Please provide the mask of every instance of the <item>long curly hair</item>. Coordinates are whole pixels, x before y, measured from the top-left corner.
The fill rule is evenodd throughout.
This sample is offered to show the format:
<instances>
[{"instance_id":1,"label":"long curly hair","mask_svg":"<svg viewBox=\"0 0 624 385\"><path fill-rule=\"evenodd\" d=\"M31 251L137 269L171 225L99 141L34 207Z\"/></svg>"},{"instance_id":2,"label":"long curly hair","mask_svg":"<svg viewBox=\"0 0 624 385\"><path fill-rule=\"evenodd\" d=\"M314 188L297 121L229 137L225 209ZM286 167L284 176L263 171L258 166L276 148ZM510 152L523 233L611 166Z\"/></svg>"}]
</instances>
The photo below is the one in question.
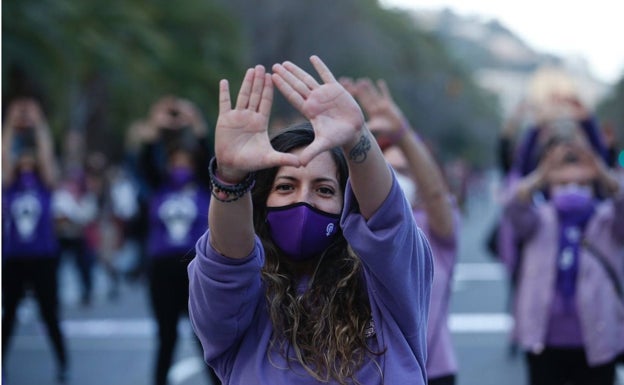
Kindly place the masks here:
<instances>
[{"instance_id":1,"label":"long curly hair","mask_svg":"<svg viewBox=\"0 0 624 385\"><path fill-rule=\"evenodd\" d=\"M299 295L297 289L298 281L297 266L281 253L271 238L266 220L267 213L266 204L278 167L258 172L252 197L254 205L254 227L264 246L266 260L262 272L262 277L266 290L267 307L274 327L274 332L269 354L273 351L279 352L289 364L298 362L312 376L320 382L336 381L340 384L358 383L355 373L368 358L384 353L371 351L366 342L366 332L371 323L371 312L360 260L350 248L341 231L334 241L321 255L313 267L306 291ZM306 122L289 128L281 132L272 139L271 144L277 151L288 152L307 145L314 140L314 133L310 124ZM337 166L339 182L344 193L348 174L347 164L340 149L331 150L332 157Z\"/></svg>"}]
</instances>

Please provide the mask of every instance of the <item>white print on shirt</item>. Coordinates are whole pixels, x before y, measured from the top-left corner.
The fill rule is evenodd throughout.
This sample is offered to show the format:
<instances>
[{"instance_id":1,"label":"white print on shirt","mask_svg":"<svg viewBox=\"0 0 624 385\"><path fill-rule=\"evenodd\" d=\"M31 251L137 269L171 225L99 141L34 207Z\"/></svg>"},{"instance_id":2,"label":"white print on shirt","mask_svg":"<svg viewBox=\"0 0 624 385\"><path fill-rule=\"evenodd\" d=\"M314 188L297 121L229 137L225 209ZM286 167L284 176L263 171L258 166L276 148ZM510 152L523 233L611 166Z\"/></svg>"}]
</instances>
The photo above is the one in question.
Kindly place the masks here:
<instances>
[{"instance_id":1,"label":"white print on shirt","mask_svg":"<svg viewBox=\"0 0 624 385\"><path fill-rule=\"evenodd\" d=\"M175 193L168 196L161 204L158 210L158 216L164 224L168 233L169 241L174 244L184 243L190 231L192 225L198 214L198 210L195 202L188 194L182 193Z\"/></svg>"},{"instance_id":2,"label":"white print on shirt","mask_svg":"<svg viewBox=\"0 0 624 385\"><path fill-rule=\"evenodd\" d=\"M26 192L21 194L12 202L10 210L15 222L18 234L21 240L31 240L35 234L35 230L40 219L42 210L40 201L33 192Z\"/></svg>"},{"instance_id":3,"label":"white print on shirt","mask_svg":"<svg viewBox=\"0 0 624 385\"><path fill-rule=\"evenodd\" d=\"M574 260L574 252L570 247L566 248L562 251L559 261L559 264L561 269L565 270L569 269L572 265Z\"/></svg>"}]
</instances>

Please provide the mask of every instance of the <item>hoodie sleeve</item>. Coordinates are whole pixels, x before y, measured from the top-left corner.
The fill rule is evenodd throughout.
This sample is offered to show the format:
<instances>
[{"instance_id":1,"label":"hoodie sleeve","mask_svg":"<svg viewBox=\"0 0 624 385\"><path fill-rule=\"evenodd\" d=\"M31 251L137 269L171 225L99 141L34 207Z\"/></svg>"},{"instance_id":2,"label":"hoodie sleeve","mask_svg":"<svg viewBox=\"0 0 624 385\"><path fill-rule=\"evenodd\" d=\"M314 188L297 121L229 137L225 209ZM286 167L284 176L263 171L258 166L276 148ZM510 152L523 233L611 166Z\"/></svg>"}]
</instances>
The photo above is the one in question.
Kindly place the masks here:
<instances>
[{"instance_id":1,"label":"hoodie sleeve","mask_svg":"<svg viewBox=\"0 0 624 385\"><path fill-rule=\"evenodd\" d=\"M264 256L263 249L258 238L251 254L243 259L232 259L219 254L209 243L209 230L198 241L196 245L196 256L188 266L189 284L189 313L192 326L201 343L204 350L204 358L207 363L223 354L238 341L250 325L262 296L261 279L260 272L264 262Z\"/></svg>"}]
</instances>

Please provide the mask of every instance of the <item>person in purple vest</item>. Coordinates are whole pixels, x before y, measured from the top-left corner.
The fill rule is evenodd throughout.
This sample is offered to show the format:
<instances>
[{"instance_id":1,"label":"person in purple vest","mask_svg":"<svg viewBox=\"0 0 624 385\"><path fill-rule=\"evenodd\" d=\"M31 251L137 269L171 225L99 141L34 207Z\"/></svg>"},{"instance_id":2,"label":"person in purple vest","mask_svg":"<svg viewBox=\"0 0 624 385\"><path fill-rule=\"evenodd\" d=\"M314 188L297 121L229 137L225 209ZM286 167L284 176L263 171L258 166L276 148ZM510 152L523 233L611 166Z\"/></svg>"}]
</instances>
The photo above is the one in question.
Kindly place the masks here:
<instances>
[{"instance_id":1,"label":"person in purple vest","mask_svg":"<svg viewBox=\"0 0 624 385\"><path fill-rule=\"evenodd\" d=\"M59 324L59 307L57 272L59 257L59 247L54 229L54 220L51 210L51 196L57 176L57 166L53 151L52 140L45 117L38 102L34 99L26 97L16 99L8 106L2 141L2 304L3 308L2 321L2 355L3 361L7 359L8 347L14 328L18 306L28 289L32 289L36 299L51 342L58 366L58 381L63 382L67 379L68 361L64 337Z\"/></svg>"},{"instance_id":2,"label":"person in purple vest","mask_svg":"<svg viewBox=\"0 0 624 385\"><path fill-rule=\"evenodd\" d=\"M272 76L261 65L248 69L233 109L227 79L220 82L220 105L215 138L215 155L210 167L213 197L209 211L209 229L196 244L196 256L189 266L190 288L189 306L192 324L204 347L204 357L226 384L426 384L426 334L433 265L429 244L413 218L411 208L366 123L359 105L316 55L309 59L321 78L321 82L290 61L274 65ZM270 140L268 129L274 84L308 122L275 132Z\"/></svg>"},{"instance_id":3,"label":"person in purple vest","mask_svg":"<svg viewBox=\"0 0 624 385\"><path fill-rule=\"evenodd\" d=\"M384 152L384 156L397 174L397 179L413 209L416 222L424 232L431 246L434 264L434 274L429 312L427 343L428 352L427 363L428 385L454 385L458 367L448 323L453 273L457 258L458 237L460 216L459 211L446 184L441 171L425 145L410 126L403 113L393 99L384 80L377 81L377 88L370 79L364 78L354 82L345 78L343 84L357 99L368 116L367 125L376 137Z\"/></svg>"},{"instance_id":4,"label":"person in purple vest","mask_svg":"<svg viewBox=\"0 0 624 385\"><path fill-rule=\"evenodd\" d=\"M193 159L194 148L178 143L167 150L166 171L159 186L154 186L148 202L148 227L146 243L146 251L148 262L147 271L151 304L158 327L158 347L154 372L154 384L163 385L168 383L167 378L172 363L174 351L178 336L178 322L181 316L188 314L188 291L189 283L186 271L188 263L192 258L196 241L204 233L207 222L206 214L208 210L210 199L210 193L207 187L202 184L197 176ZM215 385L219 383L212 369L206 367L211 382Z\"/></svg>"},{"instance_id":5,"label":"person in purple vest","mask_svg":"<svg viewBox=\"0 0 624 385\"><path fill-rule=\"evenodd\" d=\"M624 351L624 295L621 284L624 280L624 190L602 159L581 135L570 138L555 137L547 145L536 169L518 182L504 213L522 244L520 268L514 302L514 338L526 352L529 383L533 385L586 385L614 385L616 355Z\"/></svg>"}]
</instances>

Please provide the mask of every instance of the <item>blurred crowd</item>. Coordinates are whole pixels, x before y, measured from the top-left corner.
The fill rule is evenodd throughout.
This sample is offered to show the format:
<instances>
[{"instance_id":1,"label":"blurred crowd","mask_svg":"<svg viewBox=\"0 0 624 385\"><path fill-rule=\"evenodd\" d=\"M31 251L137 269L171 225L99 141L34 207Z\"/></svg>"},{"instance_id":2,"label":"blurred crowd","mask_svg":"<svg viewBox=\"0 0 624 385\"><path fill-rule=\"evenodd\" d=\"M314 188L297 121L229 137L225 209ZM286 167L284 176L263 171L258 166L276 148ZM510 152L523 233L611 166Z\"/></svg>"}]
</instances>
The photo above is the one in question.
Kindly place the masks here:
<instances>
[{"instance_id":1,"label":"blurred crowd","mask_svg":"<svg viewBox=\"0 0 624 385\"><path fill-rule=\"evenodd\" d=\"M72 129L65 134L60 158L56 156L51 131L39 102L30 96L11 100L6 109L2 138L3 218L2 280L3 306L3 360L13 331L19 302L32 290L51 338L58 363L58 380L65 382L69 365L65 339L59 325L59 293L58 268L62 261L72 262L80 285L80 306L91 307L94 300L94 275L97 268L106 272L108 296L112 301L119 296L121 280L147 284L150 303L158 328L158 349L155 361L154 384L165 384L176 344L178 319L187 313L188 285L186 266L192 258L195 241L205 231L209 198L207 170L212 151L205 122L198 108L190 101L167 94L152 105L146 116L129 127L125 160L113 164L104 153L86 149L84 134ZM212 372L207 368L208 377L217 381Z\"/></svg>"}]
</instances>

